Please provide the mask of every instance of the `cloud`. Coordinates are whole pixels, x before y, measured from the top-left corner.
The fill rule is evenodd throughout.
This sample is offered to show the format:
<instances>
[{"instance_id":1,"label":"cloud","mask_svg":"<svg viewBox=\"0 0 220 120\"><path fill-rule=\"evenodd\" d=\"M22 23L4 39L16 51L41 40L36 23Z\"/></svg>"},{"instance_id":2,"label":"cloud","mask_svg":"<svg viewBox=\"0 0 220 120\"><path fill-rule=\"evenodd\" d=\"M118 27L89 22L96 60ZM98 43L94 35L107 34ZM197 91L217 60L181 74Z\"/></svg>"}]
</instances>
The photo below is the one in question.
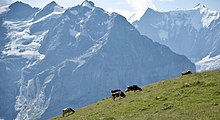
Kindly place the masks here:
<instances>
[{"instance_id":1,"label":"cloud","mask_svg":"<svg viewBox=\"0 0 220 120\"><path fill-rule=\"evenodd\" d=\"M127 4L132 8L132 12L133 12L132 16L128 17L125 17L131 22L132 22L136 20L139 20L143 15L148 8L156 9L156 6L153 2L153 0L126 0Z\"/></svg>"},{"instance_id":2,"label":"cloud","mask_svg":"<svg viewBox=\"0 0 220 120\"><path fill-rule=\"evenodd\" d=\"M107 11L111 13L114 12L118 13L118 14L122 15L127 18L131 17L131 16L136 12L127 10L119 9L108 8Z\"/></svg>"},{"instance_id":3,"label":"cloud","mask_svg":"<svg viewBox=\"0 0 220 120\"><path fill-rule=\"evenodd\" d=\"M158 0L161 2L172 2L176 0L174 0Z\"/></svg>"},{"instance_id":4,"label":"cloud","mask_svg":"<svg viewBox=\"0 0 220 120\"><path fill-rule=\"evenodd\" d=\"M113 4L117 5L123 5L125 3L122 1L118 1Z\"/></svg>"},{"instance_id":5,"label":"cloud","mask_svg":"<svg viewBox=\"0 0 220 120\"><path fill-rule=\"evenodd\" d=\"M3 6L11 4L13 1L14 0L0 0L0 6Z\"/></svg>"},{"instance_id":6,"label":"cloud","mask_svg":"<svg viewBox=\"0 0 220 120\"><path fill-rule=\"evenodd\" d=\"M155 9L156 9L156 7L152 0L127 0L128 5L131 6L134 11L146 10L146 9L150 7L150 8Z\"/></svg>"},{"instance_id":7,"label":"cloud","mask_svg":"<svg viewBox=\"0 0 220 120\"><path fill-rule=\"evenodd\" d=\"M106 11L113 12L115 12L122 15L127 18L128 21L131 22L136 21L134 20L139 20L143 15L148 8L151 8L156 10L156 6L153 1L155 0L125 0L125 3L123 4L127 4L125 5L129 7L132 9L116 9L110 8ZM124 2L117 2L114 4L121 4Z\"/></svg>"}]
</instances>

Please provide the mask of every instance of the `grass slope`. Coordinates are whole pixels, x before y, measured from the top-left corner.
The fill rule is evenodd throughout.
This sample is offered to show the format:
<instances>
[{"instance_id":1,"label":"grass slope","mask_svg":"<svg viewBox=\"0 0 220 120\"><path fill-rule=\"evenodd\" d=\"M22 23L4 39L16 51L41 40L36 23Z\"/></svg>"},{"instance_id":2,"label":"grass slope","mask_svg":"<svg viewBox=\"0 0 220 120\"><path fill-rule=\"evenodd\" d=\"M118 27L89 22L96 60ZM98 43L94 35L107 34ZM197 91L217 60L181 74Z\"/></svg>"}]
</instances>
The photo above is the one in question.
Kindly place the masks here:
<instances>
[{"instance_id":1,"label":"grass slope","mask_svg":"<svg viewBox=\"0 0 220 120\"><path fill-rule=\"evenodd\" d=\"M117 98L114 102L111 97L102 100L92 105L76 110L76 112L63 118L60 116L51 119L55 120L59 119L70 120L156 120L168 120L172 119L177 120L177 119L186 120L193 120L198 119L205 120L207 119L220 120L220 70L208 72L200 73L194 73L190 75L180 77L163 81L143 87L143 91L135 92L131 92L127 93L125 98Z\"/></svg>"}]
</instances>

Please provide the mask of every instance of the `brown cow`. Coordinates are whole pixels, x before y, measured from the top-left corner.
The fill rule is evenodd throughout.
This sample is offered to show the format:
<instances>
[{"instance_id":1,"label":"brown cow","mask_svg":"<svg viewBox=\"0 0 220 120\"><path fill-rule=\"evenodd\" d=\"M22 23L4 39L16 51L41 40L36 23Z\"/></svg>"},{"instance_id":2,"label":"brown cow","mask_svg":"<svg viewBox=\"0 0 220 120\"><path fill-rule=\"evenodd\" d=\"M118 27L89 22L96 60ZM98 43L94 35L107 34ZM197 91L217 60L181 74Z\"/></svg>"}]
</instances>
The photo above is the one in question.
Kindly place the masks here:
<instances>
[{"instance_id":1,"label":"brown cow","mask_svg":"<svg viewBox=\"0 0 220 120\"><path fill-rule=\"evenodd\" d=\"M123 97L123 98L127 96L123 93L125 92L119 91L112 93L113 100L115 100L116 97Z\"/></svg>"},{"instance_id":2,"label":"brown cow","mask_svg":"<svg viewBox=\"0 0 220 120\"><path fill-rule=\"evenodd\" d=\"M181 76L191 74L193 73L189 70L187 71L185 71L181 73L183 75Z\"/></svg>"},{"instance_id":3,"label":"brown cow","mask_svg":"<svg viewBox=\"0 0 220 120\"><path fill-rule=\"evenodd\" d=\"M142 90L139 86L135 85L132 85L128 87L127 88L125 91L125 92L134 91L135 92L137 90L142 91Z\"/></svg>"},{"instance_id":4,"label":"brown cow","mask_svg":"<svg viewBox=\"0 0 220 120\"><path fill-rule=\"evenodd\" d=\"M63 109L62 112L62 116L63 118L65 114L70 113L74 113L75 111L71 108L68 107L68 108Z\"/></svg>"}]
</instances>

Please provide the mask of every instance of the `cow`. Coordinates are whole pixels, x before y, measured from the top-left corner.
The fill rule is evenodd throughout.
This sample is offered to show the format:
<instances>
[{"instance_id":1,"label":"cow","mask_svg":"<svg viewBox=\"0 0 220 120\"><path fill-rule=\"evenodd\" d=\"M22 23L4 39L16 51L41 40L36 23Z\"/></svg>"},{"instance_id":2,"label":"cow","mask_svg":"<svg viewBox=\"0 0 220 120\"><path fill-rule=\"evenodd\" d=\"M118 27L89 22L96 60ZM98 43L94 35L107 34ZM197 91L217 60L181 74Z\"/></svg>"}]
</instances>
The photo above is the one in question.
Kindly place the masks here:
<instances>
[{"instance_id":1,"label":"cow","mask_svg":"<svg viewBox=\"0 0 220 120\"><path fill-rule=\"evenodd\" d=\"M112 93L112 97L114 101L116 97L121 97L125 98L127 96L123 93L125 92L119 91Z\"/></svg>"},{"instance_id":2,"label":"cow","mask_svg":"<svg viewBox=\"0 0 220 120\"><path fill-rule=\"evenodd\" d=\"M192 74L193 73L189 70L187 71L185 71L181 73L182 77L184 75Z\"/></svg>"},{"instance_id":3,"label":"cow","mask_svg":"<svg viewBox=\"0 0 220 120\"><path fill-rule=\"evenodd\" d=\"M75 111L71 108L68 107L68 108L63 109L62 112L62 116L63 118L65 114L70 113L74 113Z\"/></svg>"},{"instance_id":4,"label":"cow","mask_svg":"<svg viewBox=\"0 0 220 120\"><path fill-rule=\"evenodd\" d=\"M135 85L130 85L132 86L128 86L126 90L125 91L125 92L134 91L135 92L137 90L142 91L142 90L139 86Z\"/></svg>"},{"instance_id":5,"label":"cow","mask_svg":"<svg viewBox=\"0 0 220 120\"><path fill-rule=\"evenodd\" d=\"M111 93L114 93L122 90L118 89L114 89L116 90L111 90Z\"/></svg>"}]
</instances>

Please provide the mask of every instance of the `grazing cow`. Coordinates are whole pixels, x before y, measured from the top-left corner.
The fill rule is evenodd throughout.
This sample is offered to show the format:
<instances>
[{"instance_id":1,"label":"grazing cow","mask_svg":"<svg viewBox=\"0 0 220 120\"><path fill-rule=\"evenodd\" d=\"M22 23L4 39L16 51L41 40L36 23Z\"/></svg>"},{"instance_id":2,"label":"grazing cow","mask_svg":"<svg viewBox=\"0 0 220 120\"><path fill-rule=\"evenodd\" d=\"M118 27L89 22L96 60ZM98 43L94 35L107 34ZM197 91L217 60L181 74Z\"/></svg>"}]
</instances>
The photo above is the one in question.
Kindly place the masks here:
<instances>
[{"instance_id":1,"label":"grazing cow","mask_svg":"<svg viewBox=\"0 0 220 120\"><path fill-rule=\"evenodd\" d=\"M63 118L65 114L70 113L74 113L75 111L71 108L68 107L68 108L63 109L62 112L62 116Z\"/></svg>"},{"instance_id":2,"label":"grazing cow","mask_svg":"<svg viewBox=\"0 0 220 120\"><path fill-rule=\"evenodd\" d=\"M137 90L143 91L142 90L142 89L136 85L134 85L127 87L128 88L124 91L126 92L133 91L135 92Z\"/></svg>"},{"instance_id":3,"label":"grazing cow","mask_svg":"<svg viewBox=\"0 0 220 120\"><path fill-rule=\"evenodd\" d=\"M116 97L123 97L123 98L127 96L123 93L125 92L119 91L112 93L113 100L115 100Z\"/></svg>"},{"instance_id":4,"label":"grazing cow","mask_svg":"<svg viewBox=\"0 0 220 120\"><path fill-rule=\"evenodd\" d=\"M193 73L189 70L181 73L183 75L181 76L191 74Z\"/></svg>"},{"instance_id":5,"label":"grazing cow","mask_svg":"<svg viewBox=\"0 0 220 120\"><path fill-rule=\"evenodd\" d=\"M111 90L111 93L114 93L122 90L118 89L114 89L116 90Z\"/></svg>"}]
</instances>

